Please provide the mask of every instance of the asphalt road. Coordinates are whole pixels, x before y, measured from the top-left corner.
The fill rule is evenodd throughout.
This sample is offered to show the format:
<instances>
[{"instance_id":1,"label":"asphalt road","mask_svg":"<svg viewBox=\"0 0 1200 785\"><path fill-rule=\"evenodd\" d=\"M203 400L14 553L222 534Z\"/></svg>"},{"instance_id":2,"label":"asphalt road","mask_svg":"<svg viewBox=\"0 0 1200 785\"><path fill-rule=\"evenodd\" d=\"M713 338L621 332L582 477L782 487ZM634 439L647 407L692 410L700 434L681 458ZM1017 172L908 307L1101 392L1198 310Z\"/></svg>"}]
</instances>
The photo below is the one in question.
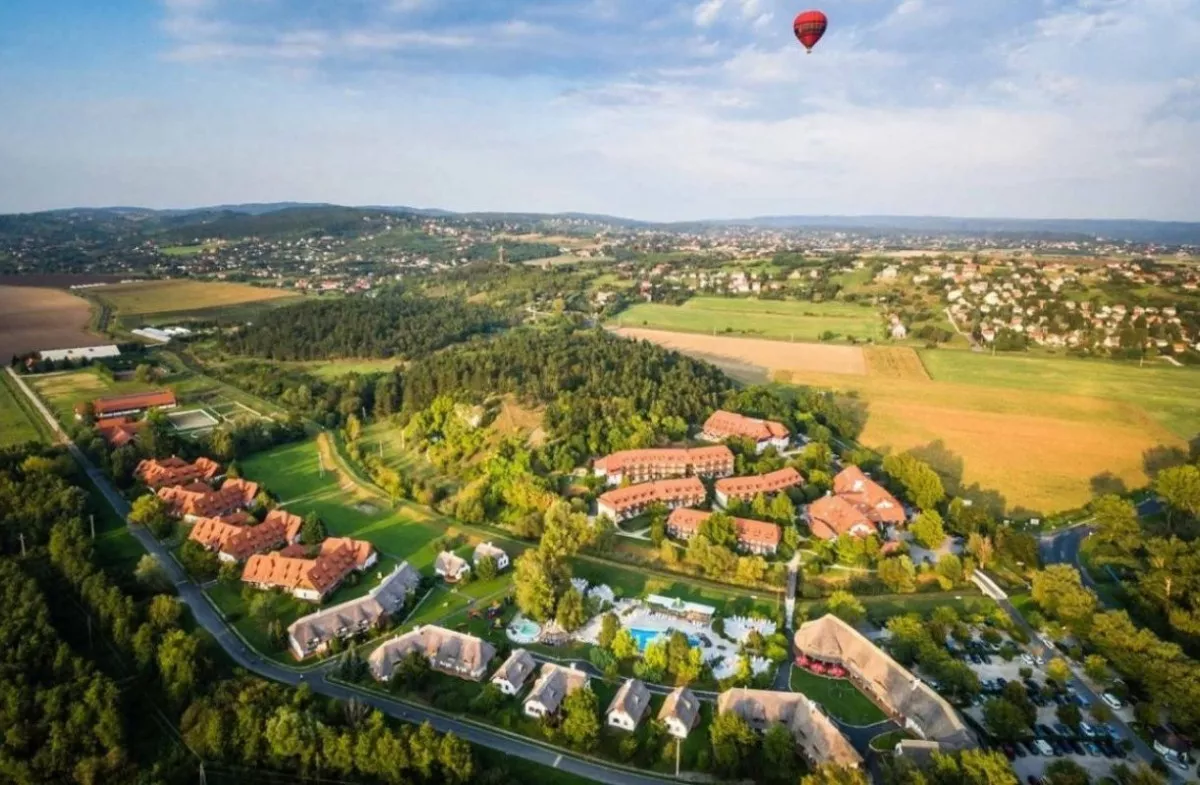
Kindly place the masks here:
<instances>
[{"instance_id":1,"label":"asphalt road","mask_svg":"<svg viewBox=\"0 0 1200 785\"><path fill-rule=\"evenodd\" d=\"M336 664L331 662L303 671L290 669L260 657L239 638L164 546L143 528L130 526L130 530L147 552L153 555L175 586L180 599L188 606L196 620L238 665L260 677L295 686L306 682L313 692L341 700L355 699L400 720L418 724L427 723L440 732L449 732L471 743L610 785L662 785L665 778L613 768L483 727L431 712L421 707L328 681L326 676ZM52 414L33 393L19 376L8 370L26 396L35 406L73 457L86 472L111 505L123 518L128 515L129 505L108 480L67 437Z\"/></svg>"}]
</instances>

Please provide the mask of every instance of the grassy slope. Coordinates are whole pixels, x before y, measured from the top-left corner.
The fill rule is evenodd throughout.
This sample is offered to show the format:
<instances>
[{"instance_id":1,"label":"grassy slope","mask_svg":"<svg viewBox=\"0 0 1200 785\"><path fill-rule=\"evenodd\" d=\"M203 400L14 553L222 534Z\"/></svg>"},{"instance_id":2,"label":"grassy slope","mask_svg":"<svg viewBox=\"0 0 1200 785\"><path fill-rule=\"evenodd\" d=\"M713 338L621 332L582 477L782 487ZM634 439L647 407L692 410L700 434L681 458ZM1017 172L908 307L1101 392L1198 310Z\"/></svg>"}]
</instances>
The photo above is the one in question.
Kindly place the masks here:
<instances>
[{"instance_id":1,"label":"grassy slope","mask_svg":"<svg viewBox=\"0 0 1200 785\"><path fill-rule=\"evenodd\" d=\"M95 295L124 315L162 313L178 311L192 311L295 296L294 292L239 284L204 281L180 280L167 280L104 287L95 291Z\"/></svg>"},{"instance_id":2,"label":"grassy slope","mask_svg":"<svg viewBox=\"0 0 1200 785\"><path fill-rule=\"evenodd\" d=\"M739 298L697 297L680 306L648 303L638 304L621 313L614 321L624 325L690 332L726 332L786 340L818 340L823 331L831 331L842 337L852 335L860 338L881 337L881 319L871 307L840 303L818 303L787 301L773 301Z\"/></svg>"}]
</instances>

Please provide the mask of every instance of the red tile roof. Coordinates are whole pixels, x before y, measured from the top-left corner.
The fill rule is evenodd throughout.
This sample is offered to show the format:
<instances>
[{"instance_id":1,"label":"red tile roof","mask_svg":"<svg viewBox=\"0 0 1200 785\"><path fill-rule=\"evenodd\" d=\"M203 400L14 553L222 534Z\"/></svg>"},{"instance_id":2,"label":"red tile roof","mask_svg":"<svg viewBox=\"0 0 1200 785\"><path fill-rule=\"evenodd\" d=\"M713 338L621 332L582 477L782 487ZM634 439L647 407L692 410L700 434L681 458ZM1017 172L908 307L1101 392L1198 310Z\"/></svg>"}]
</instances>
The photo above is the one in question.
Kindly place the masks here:
<instances>
[{"instance_id":1,"label":"red tile roof","mask_svg":"<svg viewBox=\"0 0 1200 785\"><path fill-rule=\"evenodd\" d=\"M786 426L779 422L748 417L740 414L719 409L707 419L703 427L703 432L711 437L719 439L734 437L742 437L749 438L757 442L778 438L786 438L791 434Z\"/></svg>"},{"instance_id":2,"label":"red tile roof","mask_svg":"<svg viewBox=\"0 0 1200 785\"><path fill-rule=\"evenodd\" d=\"M760 545L774 548L778 546L781 540L781 529L774 523L734 517L738 530L738 541L744 545ZM688 537L693 536L698 532L702 523L714 513L686 508L677 508L668 517L667 526L669 530L686 533Z\"/></svg>"},{"instance_id":3,"label":"red tile roof","mask_svg":"<svg viewBox=\"0 0 1200 785\"><path fill-rule=\"evenodd\" d=\"M247 560L242 578L244 582L278 587L290 591L301 590L313 590L323 596L340 584L351 571L355 569L356 559L354 550L343 546L315 559L291 558L275 553L253 555Z\"/></svg>"},{"instance_id":4,"label":"red tile roof","mask_svg":"<svg viewBox=\"0 0 1200 785\"><path fill-rule=\"evenodd\" d=\"M688 477L678 479L662 480L619 488L606 492L598 497L599 502L611 507L618 512L634 507L645 505L658 501L666 503L694 499L694 503L702 502L706 495L705 487L698 477Z\"/></svg>"},{"instance_id":5,"label":"red tile roof","mask_svg":"<svg viewBox=\"0 0 1200 785\"><path fill-rule=\"evenodd\" d=\"M769 494L803 484L803 479L799 472L790 466L764 475L717 479L715 486L716 491L735 498L751 498L760 493Z\"/></svg>"},{"instance_id":6,"label":"red tile roof","mask_svg":"<svg viewBox=\"0 0 1200 785\"><path fill-rule=\"evenodd\" d=\"M851 534L854 528L864 526L873 534L876 530L876 526L862 511L839 496L824 496L809 505L808 512L812 533L816 537L827 540L835 539L843 534Z\"/></svg>"},{"instance_id":7,"label":"red tile roof","mask_svg":"<svg viewBox=\"0 0 1200 785\"><path fill-rule=\"evenodd\" d=\"M890 524L901 524L907 519L903 507L897 499L881 486L870 479L856 466L848 466L834 478L834 493L856 507L875 523Z\"/></svg>"},{"instance_id":8,"label":"red tile roof","mask_svg":"<svg viewBox=\"0 0 1200 785\"><path fill-rule=\"evenodd\" d=\"M177 485L185 485L197 481L210 481L221 472L221 465L206 457L200 457L194 463L189 463L176 456L164 459L145 459L140 462L135 470L135 476L142 480L148 487L155 489L166 486Z\"/></svg>"},{"instance_id":9,"label":"red tile roof","mask_svg":"<svg viewBox=\"0 0 1200 785\"><path fill-rule=\"evenodd\" d=\"M105 418L97 420L96 427L109 445L113 447L119 447L130 443L134 438L147 424L145 420L135 421L126 416Z\"/></svg>"},{"instance_id":10,"label":"red tile roof","mask_svg":"<svg viewBox=\"0 0 1200 785\"><path fill-rule=\"evenodd\" d=\"M288 543L295 543L299 539L303 525L303 519L299 516L288 512L282 509L276 508L269 511L265 518L264 522L269 522L278 521L284 526L285 534Z\"/></svg>"},{"instance_id":11,"label":"red tile roof","mask_svg":"<svg viewBox=\"0 0 1200 785\"><path fill-rule=\"evenodd\" d=\"M331 537L324 540L321 544L320 555L324 556L332 553L342 548L349 548L354 555L356 569L360 570L365 569L367 563L374 554L375 550L373 544L367 541L348 538L341 538Z\"/></svg>"},{"instance_id":12,"label":"red tile roof","mask_svg":"<svg viewBox=\"0 0 1200 785\"><path fill-rule=\"evenodd\" d=\"M227 554L238 561L243 561L251 556L280 546L284 544L284 526L278 522L266 522L253 526L238 526L220 519L203 518L194 525L189 534L189 539L200 543L210 549Z\"/></svg>"},{"instance_id":13,"label":"red tile roof","mask_svg":"<svg viewBox=\"0 0 1200 785\"><path fill-rule=\"evenodd\" d=\"M725 445L716 445L696 448L660 448L620 451L596 460L594 466L596 470L612 474L644 467L662 468L674 473L685 474L691 471L695 473L703 473L713 467L718 467L726 471L731 471L734 463L732 452Z\"/></svg>"},{"instance_id":14,"label":"red tile roof","mask_svg":"<svg viewBox=\"0 0 1200 785\"><path fill-rule=\"evenodd\" d=\"M171 408L177 405L175 394L169 390L131 394L95 399L93 403L94 415L98 418L117 413L144 410L157 407Z\"/></svg>"},{"instance_id":15,"label":"red tile roof","mask_svg":"<svg viewBox=\"0 0 1200 785\"><path fill-rule=\"evenodd\" d=\"M194 482L184 486L171 486L159 488L156 494L169 505L172 514L177 517L190 516L209 518L216 518L234 513L252 503L257 491L257 484L230 479L218 492L202 482Z\"/></svg>"}]
</instances>

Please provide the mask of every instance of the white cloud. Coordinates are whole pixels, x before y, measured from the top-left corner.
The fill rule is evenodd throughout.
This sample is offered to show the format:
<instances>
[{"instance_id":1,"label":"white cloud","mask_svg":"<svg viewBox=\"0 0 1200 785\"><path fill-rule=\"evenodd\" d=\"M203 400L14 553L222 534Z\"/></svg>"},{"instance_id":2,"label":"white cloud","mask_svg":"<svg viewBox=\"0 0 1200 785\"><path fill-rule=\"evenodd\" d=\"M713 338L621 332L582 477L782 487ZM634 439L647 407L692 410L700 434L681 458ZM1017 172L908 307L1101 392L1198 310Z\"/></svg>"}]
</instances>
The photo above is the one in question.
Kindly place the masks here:
<instances>
[{"instance_id":1,"label":"white cloud","mask_svg":"<svg viewBox=\"0 0 1200 785\"><path fill-rule=\"evenodd\" d=\"M713 24L717 17L720 13L724 6L726 0L703 0L695 9L693 13L693 19L696 25L702 27L707 27Z\"/></svg>"}]
</instances>

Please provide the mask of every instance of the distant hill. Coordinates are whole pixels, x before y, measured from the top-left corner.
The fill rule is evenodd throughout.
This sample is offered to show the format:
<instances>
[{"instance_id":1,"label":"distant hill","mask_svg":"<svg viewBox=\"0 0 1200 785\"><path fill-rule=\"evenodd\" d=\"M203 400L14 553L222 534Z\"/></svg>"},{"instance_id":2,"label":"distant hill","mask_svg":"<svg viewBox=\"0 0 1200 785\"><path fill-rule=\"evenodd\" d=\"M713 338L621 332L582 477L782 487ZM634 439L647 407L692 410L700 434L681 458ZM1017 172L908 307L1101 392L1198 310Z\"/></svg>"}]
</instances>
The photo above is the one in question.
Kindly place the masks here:
<instances>
[{"instance_id":1,"label":"distant hill","mask_svg":"<svg viewBox=\"0 0 1200 785\"><path fill-rule=\"evenodd\" d=\"M615 216L583 213L477 212L458 213L441 209L381 205L349 207L323 203L276 202L160 210L140 207L72 208L35 213L0 215L0 236L67 236L81 231L103 234L122 234L133 232L167 242L252 236L268 237L289 234L343 234L384 213L424 218L458 219L488 224L523 224L541 228L590 231L594 228L643 229L671 232L698 232L737 227L784 230L838 230L887 234L1028 237L1032 239L1098 239L1167 245L1200 245L1200 222L1164 222L1140 220L1002 219L919 216L766 216L740 219L717 219L667 223L642 221Z\"/></svg>"}]
</instances>

